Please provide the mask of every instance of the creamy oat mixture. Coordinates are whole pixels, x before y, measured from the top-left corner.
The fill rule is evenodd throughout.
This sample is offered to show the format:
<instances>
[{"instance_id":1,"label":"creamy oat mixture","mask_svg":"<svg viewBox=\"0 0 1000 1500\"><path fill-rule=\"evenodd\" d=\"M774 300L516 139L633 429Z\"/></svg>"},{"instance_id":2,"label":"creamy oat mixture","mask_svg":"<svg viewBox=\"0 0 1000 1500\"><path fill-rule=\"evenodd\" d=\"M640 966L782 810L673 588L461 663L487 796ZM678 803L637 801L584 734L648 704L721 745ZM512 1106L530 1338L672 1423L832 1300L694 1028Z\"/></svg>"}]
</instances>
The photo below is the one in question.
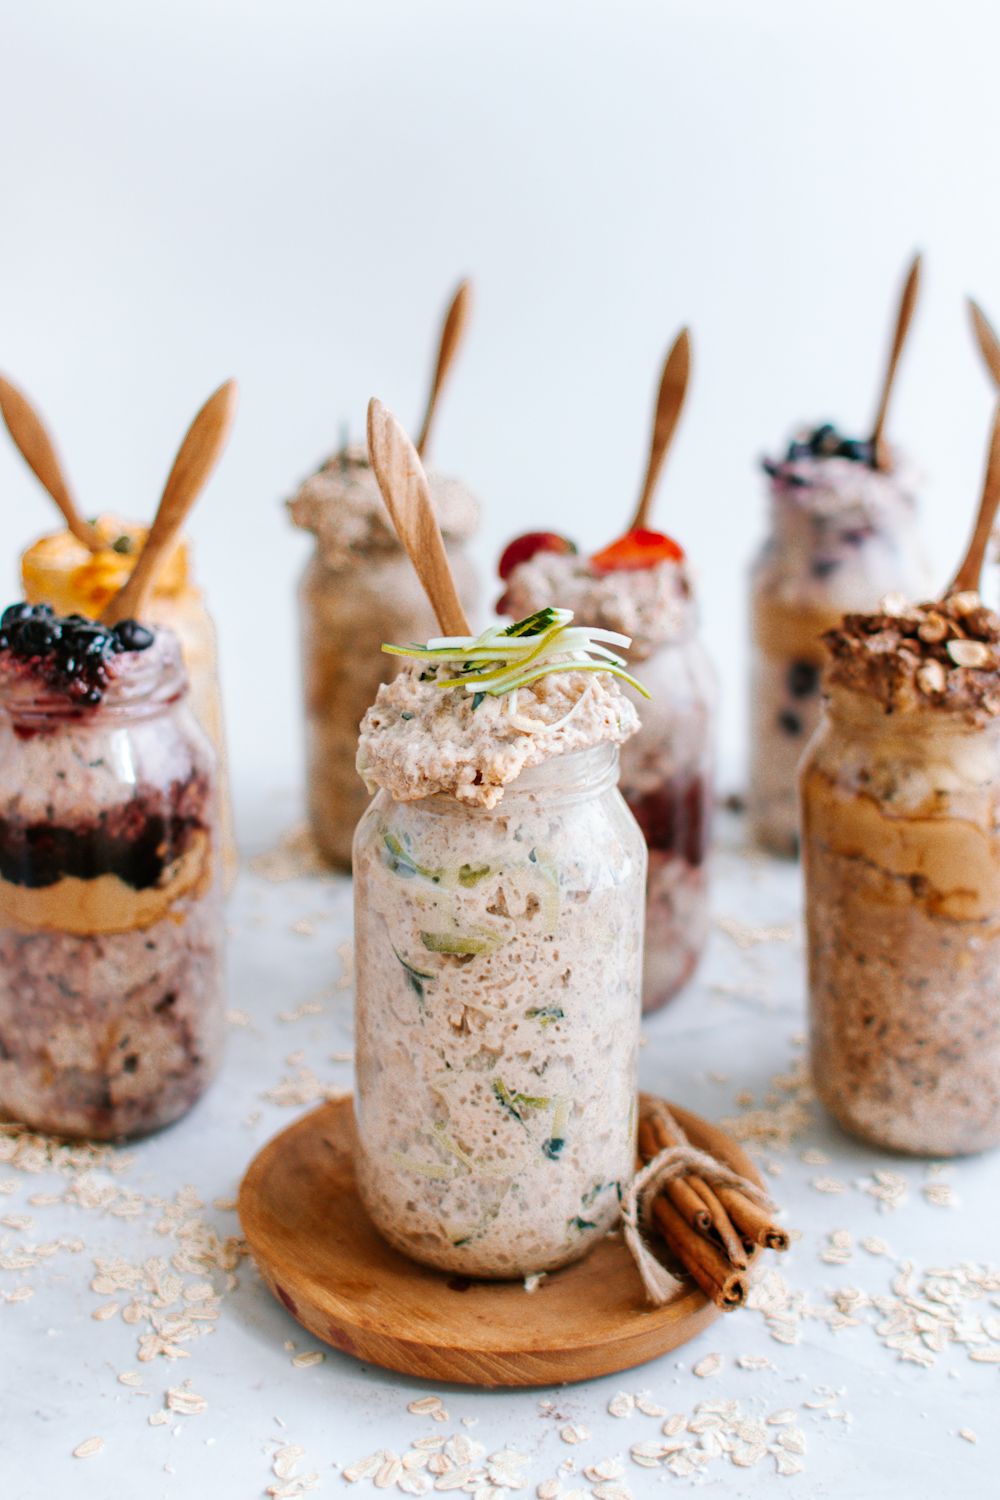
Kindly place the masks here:
<instances>
[{"instance_id":1,"label":"creamy oat mixture","mask_svg":"<svg viewBox=\"0 0 1000 1500\"><path fill-rule=\"evenodd\" d=\"M391 683L383 684L362 723L357 755L358 772L369 786L385 788L395 801L410 801L446 792L464 803L492 809L503 799L505 789L527 768L604 742L622 743L639 728L638 714L618 683L604 672L557 672L503 697L484 696L477 704L474 696L437 686L434 668L408 664Z\"/></svg>"},{"instance_id":2,"label":"creamy oat mixture","mask_svg":"<svg viewBox=\"0 0 1000 1500\"><path fill-rule=\"evenodd\" d=\"M693 973L707 938L709 915L708 855L714 797L714 722L717 690L714 670L697 635L697 612L688 562L667 560L646 568L598 573L584 556L541 550L514 568L506 582L505 608L516 617L541 607L548 598L558 597L580 617L633 637L628 657L641 665L642 680L652 697L641 705L640 728L622 747L620 787L645 836L649 852L644 971L644 1011L652 1011L674 996Z\"/></svg>"},{"instance_id":3,"label":"creamy oat mixture","mask_svg":"<svg viewBox=\"0 0 1000 1500\"><path fill-rule=\"evenodd\" d=\"M833 656L826 677L831 696L827 719L802 769L803 851L806 882L813 1070L817 1092L844 1126L881 1146L929 1155L974 1151L1000 1141L1000 1003L997 996L1000 930L1000 619L971 593L941 603L848 617L827 639Z\"/></svg>"},{"instance_id":4,"label":"creamy oat mixture","mask_svg":"<svg viewBox=\"0 0 1000 1500\"><path fill-rule=\"evenodd\" d=\"M866 462L841 456L801 451L808 442L793 443L786 460L767 464L773 528L752 572L752 630L753 636L750 813L754 837L777 853L794 853L799 839L794 775L802 752L820 720L819 682L823 659L820 637L847 611L873 609L884 594L898 591L910 598L921 598L931 583L917 535L913 477L893 453L889 470L875 470Z\"/></svg>"},{"instance_id":5,"label":"creamy oat mixture","mask_svg":"<svg viewBox=\"0 0 1000 1500\"><path fill-rule=\"evenodd\" d=\"M629 657L634 662L642 662L666 642L676 642L691 636L697 625L691 574L687 561L665 561L643 568L602 572L594 569L588 557L572 553L541 550L514 568L506 582L504 612L515 619L533 613L553 598L591 624L630 636Z\"/></svg>"},{"instance_id":6,"label":"creamy oat mixture","mask_svg":"<svg viewBox=\"0 0 1000 1500\"><path fill-rule=\"evenodd\" d=\"M216 1070L222 1035L222 936L216 875L218 829L214 755L181 700L184 681L178 646L171 634L159 631L149 649L110 657L107 686L98 705L79 706L55 685L39 682L34 663L0 650L0 1114L44 1130L102 1138L154 1129L186 1111Z\"/></svg>"},{"instance_id":7,"label":"creamy oat mixture","mask_svg":"<svg viewBox=\"0 0 1000 1500\"><path fill-rule=\"evenodd\" d=\"M606 674L558 673L517 694L518 727L510 718L509 698L485 698L476 709L459 691L436 689L410 667L380 694L363 728L359 762L380 789L355 839L359 1184L366 1206L384 1236L416 1259L463 1274L503 1278L542 1272L577 1258L618 1219L620 1187L634 1169L636 1066L640 1004L645 846L617 789L617 743L636 728L635 709Z\"/></svg>"},{"instance_id":8,"label":"creamy oat mixture","mask_svg":"<svg viewBox=\"0 0 1000 1500\"><path fill-rule=\"evenodd\" d=\"M325 568L339 572L356 564L358 556L381 550L399 551L398 540L364 447L349 447L331 456L300 488L286 504L294 524L316 535L318 554ZM462 482L429 469L426 474L439 523L446 541L464 541L471 537L478 523L478 504Z\"/></svg>"},{"instance_id":9,"label":"creamy oat mixture","mask_svg":"<svg viewBox=\"0 0 1000 1500\"><path fill-rule=\"evenodd\" d=\"M397 661L380 653L383 639L423 641L434 628L433 614L408 560L398 544L366 454L354 449L330 459L288 504L294 523L316 535L316 550L304 573L298 594L306 728L308 808L311 828L326 860L349 870L354 830L370 799L355 770L358 727L380 684L396 674ZM475 618L480 606L476 574L462 546L477 524L477 505L461 484L432 474L430 480L459 593L469 617Z\"/></svg>"}]
</instances>

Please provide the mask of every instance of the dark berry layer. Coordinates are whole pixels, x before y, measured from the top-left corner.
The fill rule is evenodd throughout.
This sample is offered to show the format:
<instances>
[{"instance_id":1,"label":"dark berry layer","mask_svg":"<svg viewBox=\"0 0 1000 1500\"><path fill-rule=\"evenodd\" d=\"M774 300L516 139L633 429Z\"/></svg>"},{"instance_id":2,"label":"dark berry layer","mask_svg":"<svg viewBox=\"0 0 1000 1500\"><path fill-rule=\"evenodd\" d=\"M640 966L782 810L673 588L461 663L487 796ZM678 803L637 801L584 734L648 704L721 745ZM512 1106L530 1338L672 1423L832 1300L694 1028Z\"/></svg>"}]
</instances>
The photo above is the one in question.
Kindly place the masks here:
<instances>
[{"instance_id":1,"label":"dark berry layer","mask_svg":"<svg viewBox=\"0 0 1000 1500\"><path fill-rule=\"evenodd\" d=\"M211 810L206 806L209 789L206 777L198 774L185 783L176 783L164 791L141 793L124 805L106 810L87 822L69 826L0 818L0 879L27 888L47 888L68 875L85 881L112 874L137 891L156 887L168 867L188 850L196 833L208 829Z\"/></svg>"},{"instance_id":2,"label":"dark berry layer","mask_svg":"<svg viewBox=\"0 0 1000 1500\"><path fill-rule=\"evenodd\" d=\"M112 628L77 615L57 616L47 604L16 603L5 609L0 619L0 651L7 651L15 658L31 663L46 686L63 691L77 703L95 705L101 701L108 682L108 664L114 656L123 652L145 651L153 644L154 634L135 620L124 620Z\"/></svg>"},{"instance_id":3,"label":"dark berry layer","mask_svg":"<svg viewBox=\"0 0 1000 1500\"><path fill-rule=\"evenodd\" d=\"M644 794L631 794L623 787L625 798L643 833L648 847L653 850L676 855L694 867L701 866L707 855L710 831L711 810L709 789L704 779L676 777L668 780L652 791Z\"/></svg>"}]
</instances>

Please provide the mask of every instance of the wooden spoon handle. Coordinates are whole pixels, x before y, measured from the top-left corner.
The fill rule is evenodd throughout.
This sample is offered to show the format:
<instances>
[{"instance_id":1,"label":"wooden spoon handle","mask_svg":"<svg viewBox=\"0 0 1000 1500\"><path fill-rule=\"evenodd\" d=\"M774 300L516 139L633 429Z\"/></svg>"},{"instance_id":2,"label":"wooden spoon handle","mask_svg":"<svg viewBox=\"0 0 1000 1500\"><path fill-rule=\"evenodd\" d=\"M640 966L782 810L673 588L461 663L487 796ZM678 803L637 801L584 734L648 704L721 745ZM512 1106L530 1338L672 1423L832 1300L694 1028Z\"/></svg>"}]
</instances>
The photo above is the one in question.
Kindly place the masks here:
<instances>
[{"instance_id":1,"label":"wooden spoon handle","mask_svg":"<svg viewBox=\"0 0 1000 1500\"><path fill-rule=\"evenodd\" d=\"M55 502L73 535L92 552L99 552L106 545L97 531L84 520L74 500L53 443L40 416L23 392L0 376L0 409L11 436L29 467Z\"/></svg>"},{"instance_id":2,"label":"wooden spoon handle","mask_svg":"<svg viewBox=\"0 0 1000 1500\"><path fill-rule=\"evenodd\" d=\"M969 297L968 305L975 337L986 364L996 384L1000 387L1000 342L995 331L982 310L974 300Z\"/></svg>"},{"instance_id":3,"label":"wooden spoon handle","mask_svg":"<svg viewBox=\"0 0 1000 1500\"><path fill-rule=\"evenodd\" d=\"M220 387L199 410L183 439L166 482L155 517L140 555L128 579L103 612L101 619L108 624L140 616L161 563L218 460L224 447L235 415L238 387L231 379Z\"/></svg>"},{"instance_id":4,"label":"wooden spoon handle","mask_svg":"<svg viewBox=\"0 0 1000 1500\"><path fill-rule=\"evenodd\" d=\"M900 357L908 335L919 289L921 265L921 257L917 253L912 262L901 295L893 338L872 433L872 443L877 467L883 467L883 437L890 399L894 385Z\"/></svg>"},{"instance_id":5,"label":"wooden spoon handle","mask_svg":"<svg viewBox=\"0 0 1000 1500\"><path fill-rule=\"evenodd\" d=\"M367 423L369 455L381 492L401 543L406 551L431 604L442 633L447 636L469 636L470 627L458 594L431 498L426 476L416 449L399 422L375 397L369 402Z\"/></svg>"},{"instance_id":6,"label":"wooden spoon handle","mask_svg":"<svg viewBox=\"0 0 1000 1500\"><path fill-rule=\"evenodd\" d=\"M673 439L686 393L690 375L691 345L689 330L685 327L679 333L666 357L663 369L655 410L647 467L637 506L630 525L630 530L647 527L653 497L662 467Z\"/></svg>"},{"instance_id":7,"label":"wooden spoon handle","mask_svg":"<svg viewBox=\"0 0 1000 1500\"><path fill-rule=\"evenodd\" d=\"M440 337L437 360L424 418L416 444L416 452L422 458L426 452L439 397L452 363L458 351L467 323L471 306L471 282L466 279L459 284L446 314Z\"/></svg>"},{"instance_id":8,"label":"wooden spoon handle","mask_svg":"<svg viewBox=\"0 0 1000 1500\"><path fill-rule=\"evenodd\" d=\"M978 591L984 562L1000 500L1000 404L998 404L994 417L989 453L981 498L973 534L964 558L946 595L972 590Z\"/></svg>"}]
</instances>

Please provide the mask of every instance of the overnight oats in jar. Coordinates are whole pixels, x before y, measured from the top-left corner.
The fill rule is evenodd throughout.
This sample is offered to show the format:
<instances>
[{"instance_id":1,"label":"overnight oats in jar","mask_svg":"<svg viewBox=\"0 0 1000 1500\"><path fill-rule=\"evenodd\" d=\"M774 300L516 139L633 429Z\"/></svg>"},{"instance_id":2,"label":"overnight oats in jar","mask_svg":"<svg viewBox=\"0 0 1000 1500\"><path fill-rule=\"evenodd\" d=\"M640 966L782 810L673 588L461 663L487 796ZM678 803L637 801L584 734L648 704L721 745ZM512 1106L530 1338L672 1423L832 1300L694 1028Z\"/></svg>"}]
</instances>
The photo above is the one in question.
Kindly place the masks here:
<instances>
[{"instance_id":1,"label":"overnight oats in jar","mask_svg":"<svg viewBox=\"0 0 1000 1500\"><path fill-rule=\"evenodd\" d=\"M112 629L77 617L56 617L47 606L13 605L0 620L0 1116L60 1135L110 1139L152 1131L188 1111L217 1070L223 1038L223 930L219 887L216 758L186 703L187 683L176 637L126 620Z\"/></svg>"},{"instance_id":2,"label":"overnight oats in jar","mask_svg":"<svg viewBox=\"0 0 1000 1500\"><path fill-rule=\"evenodd\" d=\"M824 656L821 638L845 613L874 609L885 594L900 593L911 600L925 596L930 582L917 531L914 485L895 454L889 452L887 467L875 469L872 443L842 438L831 425L825 425L792 441L784 460L764 463L769 477L771 532L752 569L751 764L748 802L751 834L755 841L775 853L794 856L798 848L797 766L821 715L820 679Z\"/></svg>"},{"instance_id":3,"label":"overnight oats in jar","mask_svg":"<svg viewBox=\"0 0 1000 1500\"><path fill-rule=\"evenodd\" d=\"M547 611L505 633L500 627L440 650L427 650L381 689L362 726L357 766L370 785L379 789L356 832L354 856L356 895L358 1183L363 1200L381 1234L415 1260L457 1273L490 1278L516 1277L555 1268L579 1258L618 1221L621 1191L634 1172L645 864L643 837L616 788L618 748L637 729L637 713L611 674L594 630L569 629L569 611Z\"/></svg>"},{"instance_id":4,"label":"overnight oats in jar","mask_svg":"<svg viewBox=\"0 0 1000 1500\"><path fill-rule=\"evenodd\" d=\"M642 705L640 729L621 747L620 789L645 835L648 851L643 1007L648 1013L668 1002L690 978L702 954L709 930L709 853L714 802L714 736L717 690L714 670L698 634L697 611L690 568L679 544L659 532L633 531L594 557L579 556L572 544L552 534L539 533L514 541L501 559L500 571L507 587L499 608L507 614L523 615L545 598L559 597L577 616L630 637L629 659L637 668L651 699Z\"/></svg>"},{"instance_id":5,"label":"overnight oats in jar","mask_svg":"<svg viewBox=\"0 0 1000 1500\"><path fill-rule=\"evenodd\" d=\"M424 641L434 626L433 613L394 532L365 450L348 447L332 457L302 485L287 507L295 524L315 536L315 548L299 587L299 603L306 727L308 817L320 852L333 866L350 869L353 832L370 799L355 769L358 727L381 682L393 674L395 663L381 653L381 640ZM476 615L478 602L477 578L464 546L476 529L479 508L464 484L429 471L428 480L460 595L470 615Z\"/></svg>"},{"instance_id":6,"label":"overnight oats in jar","mask_svg":"<svg viewBox=\"0 0 1000 1500\"><path fill-rule=\"evenodd\" d=\"M238 865L228 786L226 748L215 625L193 573L189 543L182 538L166 555L149 593L143 617L152 625L170 629L178 638L189 683L190 707L215 748L219 768L222 847L227 883L234 880ZM49 605L57 615L80 614L96 620L127 581L146 541L148 528L112 515L101 515L92 524L105 546L93 552L68 529L45 535L29 547L21 557L22 586L28 603Z\"/></svg>"},{"instance_id":7,"label":"overnight oats in jar","mask_svg":"<svg viewBox=\"0 0 1000 1500\"><path fill-rule=\"evenodd\" d=\"M801 788L813 1076L820 1098L844 1128L881 1147L934 1156L971 1152L1000 1142L1000 618L968 590L935 604L912 606L892 600L889 611L850 615L826 637L831 659L824 678L829 705L801 768Z\"/></svg>"}]
</instances>

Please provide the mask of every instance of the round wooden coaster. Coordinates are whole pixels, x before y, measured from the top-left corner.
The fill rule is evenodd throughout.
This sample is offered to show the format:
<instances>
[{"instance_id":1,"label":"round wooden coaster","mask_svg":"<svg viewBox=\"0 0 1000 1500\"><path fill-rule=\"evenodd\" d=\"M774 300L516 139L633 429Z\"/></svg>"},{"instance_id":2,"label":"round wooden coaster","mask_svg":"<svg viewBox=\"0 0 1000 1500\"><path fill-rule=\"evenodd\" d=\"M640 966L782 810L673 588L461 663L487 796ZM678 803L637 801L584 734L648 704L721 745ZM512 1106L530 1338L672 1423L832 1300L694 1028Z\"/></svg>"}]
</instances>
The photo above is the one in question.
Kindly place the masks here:
<instances>
[{"instance_id":1,"label":"round wooden coaster","mask_svg":"<svg viewBox=\"0 0 1000 1500\"><path fill-rule=\"evenodd\" d=\"M619 1234L606 1237L583 1260L544 1278L534 1294L526 1293L522 1282L472 1281L418 1265L392 1248L371 1225L355 1189L353 1167L355 1124L350 1097L320 1106L277 1136L253 1160L240 1187L239 1214L253 1258L275 1296L310 1333L363 1361L422 1378L483 1386L535 1386L588 1379L631 1368L687 1342L720 1315L718 1309L691 1283L660 1309L647 1306L637 1271ZM757 1182L758 1174L742 1149L719 1129L672 1104L668 1106L693 1143Z\"/></svg>"}]
</instances>

